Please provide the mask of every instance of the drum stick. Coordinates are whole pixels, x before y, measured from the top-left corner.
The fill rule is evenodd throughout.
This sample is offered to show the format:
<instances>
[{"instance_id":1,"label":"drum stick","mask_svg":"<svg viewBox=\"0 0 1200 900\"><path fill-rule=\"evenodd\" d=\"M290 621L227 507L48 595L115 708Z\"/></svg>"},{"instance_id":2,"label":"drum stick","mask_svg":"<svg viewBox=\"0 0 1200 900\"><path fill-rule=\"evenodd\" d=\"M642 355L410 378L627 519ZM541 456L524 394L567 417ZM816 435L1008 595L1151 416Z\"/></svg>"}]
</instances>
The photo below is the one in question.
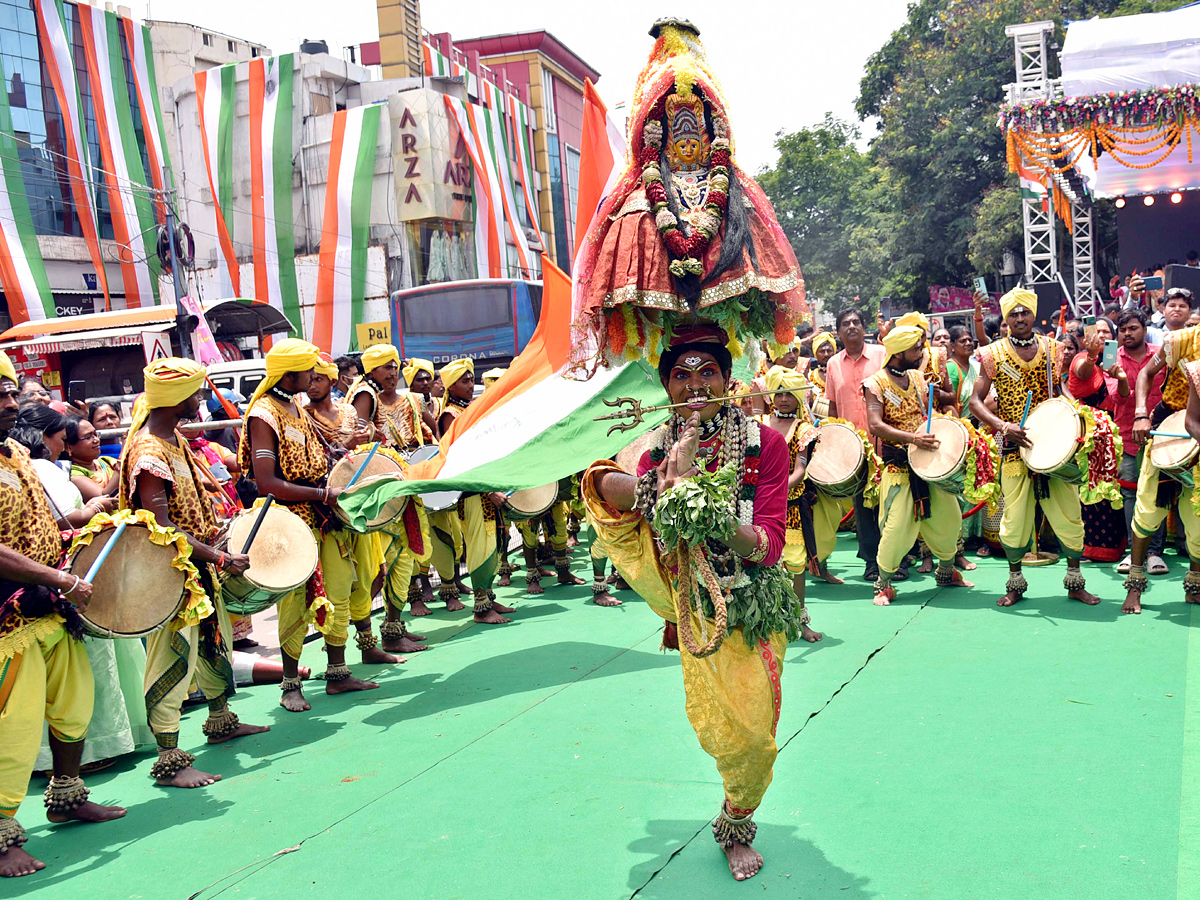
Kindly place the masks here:
<instances>
[{"instance_id":1,"label":"drum stick","mask_svg":"<svg viewBox=\"0 0 1200 900\"><path fill-rule=\"evenodd\" d=\"M90 567L84 579L86 582L93 583L107 557L114 547L126 528L128 523L126 522L120 522L116 527L112 535L101 550L99 554Z\"/></svg>"},{"instance_id":2,"label":"drum stick","mask_svg":"<svg viewBox=\"0 0 1200 900\"><path fill-rule=\"evenodd\" d=\"M928 394L929 394L928 402L927 425L927 434L931 433L934 398L934 391L932 386L929 386Z\"/></svg>"},{"instance_id":3,"label":"drum stick","mask_svg":"<svg viewBox=\"0 0 1200 900\"><path fill-rule=\"evenodd\" d=\"M1019 427L1023 430L1032 404L1032 390L1028 390L1024 410Z\"/></svg>"},{"instance_id":4,"label":"drum stick","mask_svg":"<svg viewBox=\"0 0 1200 900\"><path fill-rule=\"evenodd\" d=\"M1159 437L1173 439L1193 439L1190 434L1168 432L1162 431L1151 431L1150 435L1154 437Z\"/></svg>"},{"instance_id":5,"label":"drum stick","mask_svg":"<svg viewBox=\"0 0 1200 900\"><path fill-rule=\"evenodd\" d=\"M274 494L268 494L264 503L259 513L254 522L241 552L243 555L248 553L255 538L260 528L264 521L268 510L274 501Z\"/></svg>"},{"instance_id":6,"label":"drum stick","mask_svg":"<svg viewBox=\"0 0 1200 900\"><path fill-rule=\"evenodd\" d=\"M365 458L346 485L345 490L347 490L355 484L362 474L380 446L380 442L375 442Z\"/></svg>"}]
</instances>

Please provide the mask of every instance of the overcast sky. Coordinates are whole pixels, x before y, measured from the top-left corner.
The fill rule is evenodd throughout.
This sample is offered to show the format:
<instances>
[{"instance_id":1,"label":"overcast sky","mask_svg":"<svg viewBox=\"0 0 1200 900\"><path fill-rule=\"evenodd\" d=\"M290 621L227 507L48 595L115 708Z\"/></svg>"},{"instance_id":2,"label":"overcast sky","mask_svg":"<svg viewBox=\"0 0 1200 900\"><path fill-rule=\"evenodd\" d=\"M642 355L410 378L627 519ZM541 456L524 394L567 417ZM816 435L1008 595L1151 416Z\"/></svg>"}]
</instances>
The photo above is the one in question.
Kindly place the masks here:
<instances>
[{"instance_id":1,"label":"overcast sky","mask_svg":"<svg viewBox=\"0 0 1200 900\"><path fill-rule=\"evenodd\" d=\"M776 132L818 123L827 111L851 120L864 62L906 18L907 0L827 0L820 2L789 3L760 0L691 0L683 5L689 18L698 26L714 68L725 89L741 165L752 172L775 161L773 142ZM657 15L680 14L677 8L627 0L604 0L586 5L554 0L522 0L513 4L487 0L426 1L422 6L422 26L431 33L447 31L458 38L540 29L548 30L602 74L597 88L610 108L630 97L635 80L653 43L646 32ZM268 45L275 53L293 51L304 38L325 39L335 54L344 46L378 39L375 0L205 0L124 0L138 17L148 9L152 18L188 22Z\"/></svg>"}]
</instances>

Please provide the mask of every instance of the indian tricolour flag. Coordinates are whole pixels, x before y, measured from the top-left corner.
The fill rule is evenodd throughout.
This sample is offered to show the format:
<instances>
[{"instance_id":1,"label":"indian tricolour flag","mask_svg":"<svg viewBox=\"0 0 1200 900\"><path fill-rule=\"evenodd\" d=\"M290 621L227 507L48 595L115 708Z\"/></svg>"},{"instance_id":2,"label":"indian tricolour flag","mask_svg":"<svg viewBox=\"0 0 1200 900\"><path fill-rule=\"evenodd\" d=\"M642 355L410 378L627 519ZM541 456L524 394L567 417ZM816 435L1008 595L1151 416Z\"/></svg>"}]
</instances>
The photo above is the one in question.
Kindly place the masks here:
<instances>
[{"instance_id":1,"label":"indian tricolour flag","mask_svg":"<svg viewBox=\"0 0 1200 900\"><path fill-rule=\"evenodd\" d=\"M233 243L233 129L235 114L236 80L236 65L224 65L194 74L201 140L205 158L220 250L217 267L221 293L225 296L241 296L241 289L238 262Z\"/></svg>"},{"instance_id":2,"label":"indian tricolour flag","mask_svg":"<svg viewBox=\"0 0 1200 900\"><path fill-rule=\"evenodd\" d=\"M1022 165L1018 169L1018 173L1020 185L1020 195L1022 199L1031 200L1042 200L1046 197L1047 191L1043 175L1032 169Z\"/></svg>"},{"instance_id":3,"label":"indian tricolour flag","mask_svg":"<svg viewBox=\"0 0 1200 900\"><path fill-rule=\"evenodd\" d=\"M588 380L575 380L569 368L571 301L570 279L543 254L543 302L541 318L532 339L501 377L457 419L440 441L438 457L410 468L405 493L415 494L441 490L483 491L488 490L513 491L544 485L577 473L598 459L612 458L648 429L666 420L667 412L650 413L633 430L608 432L616 422L597 418L614 412L604 399L630 398L647 407L668 402L656 372L645 362L630 363L616 369L603 369Z\"/></svg>"}]
</instances>

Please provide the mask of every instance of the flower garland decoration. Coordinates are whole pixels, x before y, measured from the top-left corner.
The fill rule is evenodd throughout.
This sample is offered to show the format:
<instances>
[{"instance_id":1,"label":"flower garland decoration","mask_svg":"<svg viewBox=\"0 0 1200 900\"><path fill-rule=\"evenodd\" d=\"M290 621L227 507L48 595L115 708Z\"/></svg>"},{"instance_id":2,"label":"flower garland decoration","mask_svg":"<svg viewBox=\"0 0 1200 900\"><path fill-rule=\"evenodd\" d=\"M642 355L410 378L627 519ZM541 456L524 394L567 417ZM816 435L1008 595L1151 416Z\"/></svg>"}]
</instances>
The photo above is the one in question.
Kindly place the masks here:
<instances>
[{"instance_id":1,"label":"flower garland decoration","mask_svg":"<svg viewBox=\"0 0 1200 900\"><path fill-rule=\"evenodd\" d=\"M1200 120L1200 100L1195 83L1175 86L1096 94L1001 105L998 122L1000 129L1056 133L1088 129L1094 125L1112 125L1129 128L1171 125L1182 127Z\"/></svg>"},{"instance_id":2,"label":"flower garland decoration","mask_svg":"<svg viewBox=\"0 0 1200 900\"><path fill-rule=\"evenodd\" d=\"M978 429L969 422L959 419L966 425L970 439L966 455L966 463L964 473L964 497L971 505L987 501L989 509L989 515L993 514L1002 494L998 478L1000 455L994 438L984 430Z\"/></svg>"},{"instance_id":3,"label":"flower garland decoration","mask_svg":"<svg viewBox=\"0 0 1200 900\"><path fill-rule=\"evenodd\" d=\"M1087 506L1108 500L1116 510L1124 507L1117 480L1123 449L1123 442L1115 425L1107 413L1079 403L1073 403L1085 422L1084 436L1074 457L1075 464L1084 476L1084 480L1079 487L1080 501Z\"/></svg>"},{"instance_id":4,"label":"flower garland decoration","mask_svg":"<svg viewBox=\"0 0 1200 900\"><path fill-rule=\"evenodd\" d=\"M162 547L174 546L176 553L171 564L172 568L184 573L185 602L170 623L170 628L175 631L199 624L214 613L215 609L199 579L199 572L191 560L192 548L184 533L159 525L150 511L143 509L124 509L111 513L100 513L93 516L89 523L76 534L68 551L68 557L73 558L78 551L89 545L97 534L123 523L145 527L152 543Z\"/></svg>"},{"instance_id":5,"label":"flower garland decoration","mask_svg":"<svg viewBox=\"0 0 1200 900\"><path fill-rule=\"evenodd\" d=\"M693 275L699 277L703 275L703 257L720 228L727 208L731 162L730 146L727 121L715 108L710 117L714 136L711 146L709 186L703 209L704 213L690 233L685 234L675 214L671 212L660 166L664 132L662 121L665 98L654 106L643 130L644 141L639 162L642 166L641 179L659 233L671 257L669 272L677 278Z\"/></svg>"}]
</instances>

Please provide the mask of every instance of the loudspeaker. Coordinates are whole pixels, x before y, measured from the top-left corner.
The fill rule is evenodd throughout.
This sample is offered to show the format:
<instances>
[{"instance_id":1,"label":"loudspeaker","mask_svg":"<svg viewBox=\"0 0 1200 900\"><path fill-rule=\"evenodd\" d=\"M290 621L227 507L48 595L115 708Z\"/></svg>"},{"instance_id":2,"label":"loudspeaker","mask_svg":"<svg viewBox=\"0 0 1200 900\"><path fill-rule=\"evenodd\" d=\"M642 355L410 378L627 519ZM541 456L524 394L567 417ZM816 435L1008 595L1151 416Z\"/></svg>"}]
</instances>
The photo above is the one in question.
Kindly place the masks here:
<instances>
[{"instance_id":1,"label":"loudspeaker","mask_svg":"<svg viewBox=\"0 0 1200 900\"><path fill-rule=\"evenodd\" d=\"M1036 318L1038 326L1057 326L1060 312L1064 299L1060 285L1057 281L1034 283L1026 286L1038 296L1038 306Z\"/></svg>"},{"instance_id":2,"label":"loudspeaker","mask_svg":"<svg viewBox=\"0 0 1200 900\"><path fill-rule=\"evenodd\" d=\"M1184 265L1173 264L1164 267L1164 287L1168 290L1172 288L1185 288L1191 291L1194 296L1200 297L1200 267L1191 267Z\"/></svg>"}]
</instances>

